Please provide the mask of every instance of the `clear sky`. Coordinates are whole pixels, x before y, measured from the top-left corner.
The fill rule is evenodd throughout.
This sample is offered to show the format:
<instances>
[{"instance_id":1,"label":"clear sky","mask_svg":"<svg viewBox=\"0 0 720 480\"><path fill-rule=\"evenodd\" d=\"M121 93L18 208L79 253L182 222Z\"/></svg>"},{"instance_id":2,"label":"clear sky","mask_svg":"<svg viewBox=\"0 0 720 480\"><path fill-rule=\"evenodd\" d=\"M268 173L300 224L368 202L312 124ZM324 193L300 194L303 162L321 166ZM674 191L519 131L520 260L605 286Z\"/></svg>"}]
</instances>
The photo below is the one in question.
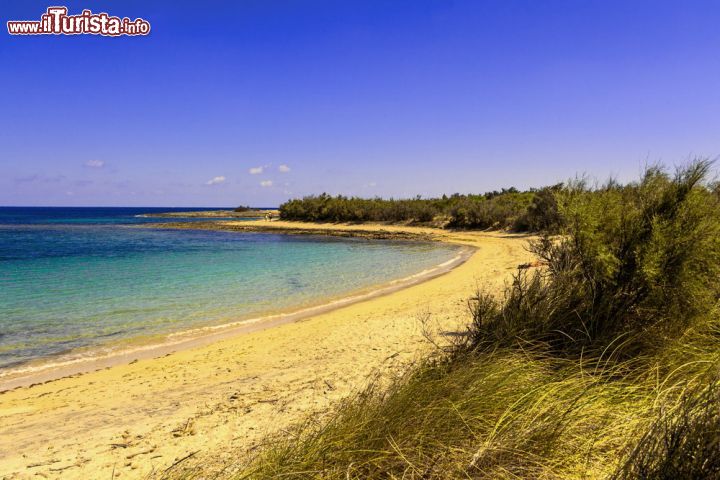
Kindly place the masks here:
<instances>
[{"instance_id":1,"label":"clear sky","mask_svg":"<svg viewBox=\"0 0 720 480\"><path fill-rule=\"evenodd\" d=\"M423 196L550 184L583 172L599 177L634 178L646 162L680 163L692 156L720 155L720 1L512 1L265 0L251 1L2 1L0 43L0 205L275 206L287 198L323 192L368 196ZM86 9L150 21L153 30L148 37L52 36L9 36L5 27L6 20L35 20L54 4L67 5L71 14Z\"/></svg>"}]
</instances>

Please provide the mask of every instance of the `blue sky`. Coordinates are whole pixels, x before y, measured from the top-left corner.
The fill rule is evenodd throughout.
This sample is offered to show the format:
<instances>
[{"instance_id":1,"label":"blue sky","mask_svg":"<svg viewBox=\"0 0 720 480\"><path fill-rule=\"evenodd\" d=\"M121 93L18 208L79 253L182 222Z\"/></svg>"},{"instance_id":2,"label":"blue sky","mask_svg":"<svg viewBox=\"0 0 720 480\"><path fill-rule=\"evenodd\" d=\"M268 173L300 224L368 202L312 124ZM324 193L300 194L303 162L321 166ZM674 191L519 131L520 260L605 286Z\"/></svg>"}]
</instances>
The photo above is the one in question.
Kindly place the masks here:
<instances>
[{"instance_id":1,"label":"blue sky","mask_svg":"<svg viewBox=\"0 0 720 480\"><path fill-rule=\"evenodd\" d=\"M6 20L38 19L51 3L26 0L2 3L0 51L0 205L273 206L290 197L323 192L368 196L426 196L457 192L480 192L513 185L520 188L550 184L583 172L599 177L635 178L645 162L679 163L693 156L715 156L720 153L720 2L608 1L354 1L65 1L72 15L86 8L123 17L143 17L153 25L148 37L51 36L25 37L7 35Z\"/></svg>"}]
</instances>

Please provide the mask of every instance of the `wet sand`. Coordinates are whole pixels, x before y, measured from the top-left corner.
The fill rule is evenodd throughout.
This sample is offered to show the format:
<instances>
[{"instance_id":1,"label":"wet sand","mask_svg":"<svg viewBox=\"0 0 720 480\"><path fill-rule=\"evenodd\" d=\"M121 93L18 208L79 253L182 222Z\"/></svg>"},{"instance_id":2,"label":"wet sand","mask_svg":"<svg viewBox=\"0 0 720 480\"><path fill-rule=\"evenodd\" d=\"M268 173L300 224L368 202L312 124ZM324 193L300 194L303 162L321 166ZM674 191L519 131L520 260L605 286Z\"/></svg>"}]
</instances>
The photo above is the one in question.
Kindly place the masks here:
<instances>
[{"instance_id":1,"label":"wet sand","mask_svg":"<svg viewBox=\"0 0 720 480\"><path fill-rule=\"evenodd\" d=\"M251 331L226 331L217 337L203 336L207 342L184 346L178 352L158 351L129 364L130 357L101 370L69 376L31 387L22 387L0 394L0 478L136 478L156 474L186 456L217 466L256 448L267 434L277 434L309 415L321 416L334 402L363 387L373 374L400 370L432 348L423 335L423 318L430 317L430 326L440 334L457 332L468 322L466 300L479 284L497 291L519 264L532 257L525 249L528 237L495 233L463 232L456 233L428 228L355 225L303 224L287 222L225 222L191 227L240 230L372 236L379 238L418 238L457 243L478 249L462 264L410 284L297 317L287 316L284 321Z\"/></svg>"}]
</instances>

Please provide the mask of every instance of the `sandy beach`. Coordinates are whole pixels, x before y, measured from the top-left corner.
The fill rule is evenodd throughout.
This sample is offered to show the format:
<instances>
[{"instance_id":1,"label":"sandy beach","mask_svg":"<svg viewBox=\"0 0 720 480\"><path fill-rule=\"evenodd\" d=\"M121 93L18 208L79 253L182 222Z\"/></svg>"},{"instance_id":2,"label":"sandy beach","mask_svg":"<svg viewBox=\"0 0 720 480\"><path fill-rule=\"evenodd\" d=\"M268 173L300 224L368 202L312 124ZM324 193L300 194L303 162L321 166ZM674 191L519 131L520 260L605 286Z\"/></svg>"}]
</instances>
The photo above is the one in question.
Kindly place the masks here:
<instances>
[{"instance_id":1,"label":"sandy beach","mask_svg":"<svg viewBox=\"0 0 720 480\"><path fill-rule=\"evenodd\" d=\"M154 351L155 358L126 359L101 369L0 393L0 478L145 478L161 472L179 460L207 462L219 470L225 462L254 450L267 435L277 434L311 415L320 416L336 401L362 388L373 374L401 370L432 346L423 336L423 318L430 318L430 328L440 336L460 330L468 320L466 301L478 285L498 290L519 265L532 257L525 249L528 236L497 233L452 232L430 228L371 225L337 225L282 222L237 222L192 223L192 228L217 228L230 230L363 236L374 238L413 238L456 243L476 248L465 262L420 283L412 283L350 304L341 304L262 329L235 332L208 342L188 345L177 351Z\"/></svg>"}]
</instances>

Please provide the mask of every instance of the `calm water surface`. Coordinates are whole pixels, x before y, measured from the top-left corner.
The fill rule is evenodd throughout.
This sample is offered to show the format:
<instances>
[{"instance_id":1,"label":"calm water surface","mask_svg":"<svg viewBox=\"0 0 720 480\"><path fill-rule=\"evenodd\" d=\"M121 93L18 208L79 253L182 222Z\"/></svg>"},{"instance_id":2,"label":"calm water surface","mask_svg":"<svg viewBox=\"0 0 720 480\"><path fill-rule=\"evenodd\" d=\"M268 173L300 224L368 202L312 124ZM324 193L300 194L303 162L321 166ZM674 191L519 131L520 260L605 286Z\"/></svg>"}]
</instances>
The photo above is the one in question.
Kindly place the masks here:
<instances>
[{"instance_id":1,"label":"calm water surface","mask_svg":"<svg viewBox=\"0 0 720 480\"><path fill-rule=\"evenodd\" d=\"M86 347L92 347L122 340L251 318L270 311L314 303L418 272L457 256L458 248L446 245L352 239L333 239L270 234L153 229L151 224L168 220L137 217L141 214L174 209L124 208L40 208L0 207L0 369Z\"/></svg>"}]
</instances>

